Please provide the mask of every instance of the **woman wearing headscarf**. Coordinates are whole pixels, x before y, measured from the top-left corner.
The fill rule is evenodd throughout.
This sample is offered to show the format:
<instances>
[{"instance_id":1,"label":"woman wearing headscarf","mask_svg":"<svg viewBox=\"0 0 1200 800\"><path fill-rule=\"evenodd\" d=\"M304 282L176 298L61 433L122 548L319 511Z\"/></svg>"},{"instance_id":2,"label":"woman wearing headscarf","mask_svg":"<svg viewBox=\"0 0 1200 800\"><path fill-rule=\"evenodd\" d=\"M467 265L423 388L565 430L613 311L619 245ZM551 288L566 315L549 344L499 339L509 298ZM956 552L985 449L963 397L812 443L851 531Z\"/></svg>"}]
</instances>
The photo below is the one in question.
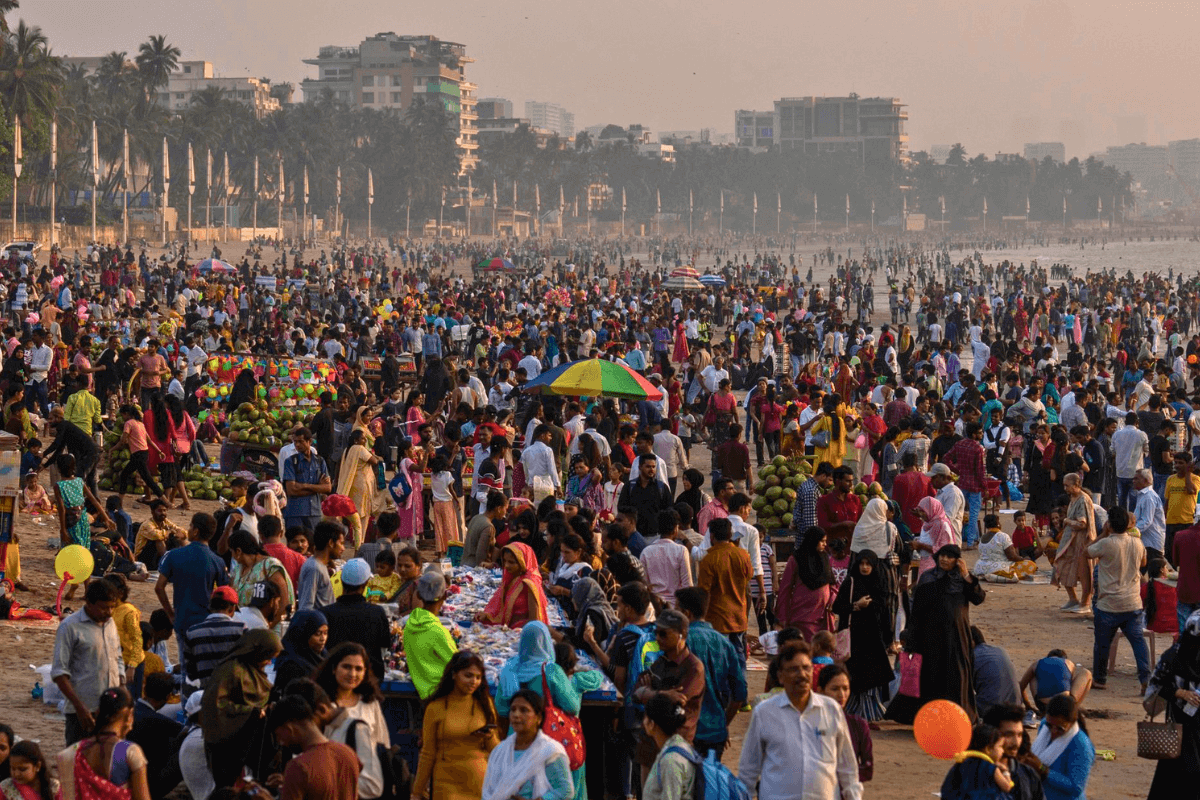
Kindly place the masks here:
<instances>
[{"instance_id":1,"label":"woman wearing headscarf","mask_svg":"<svg viewBox=\"0 0 1200 800\"><path fill-rule=\"evenodd\" d=\"M281 652L280 638L273 632L264 628L245 631L234 647L214 670L205 687L201 711L201 721L206 749L216 788L232 786L241 774L243 766L249 763L254 770L265 746L263 722L271 691L271 684L265 672L266 666Z\"/></svg>"},{"instance_id":2,"label":"woman wearing headscarf","mask_svg":"<svg viewBox=\"0 0 1200 800\"><path fill-rule=\"evenodd\" d=\"M914 591L906 645L907 649L922 656L920 683L920 700L922 704L935 699L947 699L960 705L973 720L976 716L973 683L973 642L970 632L969 606L982 604L986 595L978 579L969 573L958 545L948 544L936 550L936 566L921 575Z\"/></svg>"},{"instance_id":3,"label":"woman wearing headscarf","mask_svg":"<svg viewBox=\"0 0 1200 800\"><path fill-rule=\"evenodd\" d=\"M573 785L570 777L568 757L562 745L541 731L545 717L545 703L541 696L529 690L521 690L512 698L511 717L513 732L490 753L482 791L482 800L512 800L517 797L526 800L566 800L572 796Z\"/></svg>"},{"instance_id":4,"label":"woman wearing headscarf","mask_svg":"<svg viewBox=\"0 0 1200 800\"><path fill-rule=\"evenodd\" d=\"M553 639L547 626L541 622L531 622L522 628L517 656L510 658L500 672L495 702L497 713L502 717L508 717L511 699L522 689L531 690L567 714L577 716L581 707L582 696L569 677L555 661ZM585 766L571 772L577 800L586 800ZM547 686L551 696L547 698L544 690Z\"/></svg>"},{"instance_id":5,"label":"woman wearing headscarf","mask_svg":"<svg viewBox=\"0 0 1200 800\"><path fill-rule=\"evenodd\" d=\"M880 498L872 498L867 504L854 530L849 549L854 555L869 551L876 556L875 574L882 587L882 598L885 602L889 625L894 632L896 612L899 606L897 588L898 583L897 568L901 562L898 553L901 543L893 513L888 502ZM856 687L861 685L856 676L852 676Z\"/></svg>"},{"instance_id":6,"label":"woman wearing headscarf","mask_svg":"<svg viewBox=\"0 0 1200 800\"><path fill-rule=\"evenodd\" d=\"M817 632L827 629L827 619L834 577L826 548L826 535L824 529L814 526L807 529L802 536L800 546L789 559L777 590L776 615L783 627L797 627L808 642Z\"/></svg>"},{"instance_id":7,"label":"woman wearing headscarf","mask_svg":"<svg viewBox=\"0 0 1200 800\"><path fill-rule=\"evenodd\" d=\"M921 553L919 573L923 574L936 566L935 554L945 545L957 545L959 541L940 501L932 497L925 497L920 500L915 513L923 522L920 533L913 543L913 549Z\"/></svg>"},{"instance_id":8,"label":"woman wearing headscarf","mask_svg":"<svg viewBox=\"0 0 1200 800\"><path fill-rule=\"evenodd\" d=\"M1070 500L1063 526L1064 533L1055 555L1051 585L1066 589L1070 601L1062 609L1089 611L1092 592L1092 561L1087 554L1087 548L1096 538L1095 510L1090 494L1083 490L1081 477L1076 473L1069 473L1063 477L1063 487ZM1077 597L1075 589L1077 583L1081 588L1081 596Z\"/></svg>"},{"instance_id":9,"label":"woman wearing headscarf","mask_svg":"<svg viewBox=\"0 0 1200 800\"><path fill-rule=\"evenodd\" d=\"M341 460L336 493L350 497L364 524L368 523L372 515L376 512L377 482L376 464L380 463L381 459L371 451L367 438L368 434L364 428L355 427L350 434L350 445ZM355 541L355 547L362 543Z\"/></svg>"},{"instance_id":10,"label":"woman wearing headscarf","mask_svg":"<svg viewBox=\"0 0 1200 800\"><path fill-rule=\"evenodd\" d=\"M571 596L575 608L574 627L574 639L577 646L583 647L585 630L589 624L593 627L593 639L598 642L606 642L609 636L619 625L616 615L603 590L597 581L589 577L577 579L572 587Z\"/></svg>"},{"instance_id":11,"label":"woman wearing headscarf","mask_svg":"<svg viewBox=\"0 0 1200 800\"><path fill-rule=\"evenodd\" d=\"M1165 701L1167 720L1182 725L1182 743L1179 758L1159 760L1149 792L1148 800L1161 800L1177 797L1185 781L1200 772L1200 716L1195 713L1200 704L1200 613L1193 613L1186 621L1177 643L1167 650L1160 659L1149 685L1161 703Z\"/></svg>"},{"instance_id":12,"label":"woman wearing headscarf","mask_svg":"<svg viewBox=\"0 0 1200 800\"><path fill-rule=\"evenodd\" d=\"M488 602L484 610L477 615L477 620L486 624L505 625L511 628L520 627L531 621L547 622L547 601L537 558L532 548L526 544L515 542L507 545L501 550L500 560L503 570L502 583Z\"/></svg>"},{"instance_id":13,"label":"woman wearing headscarf","mask_svg":"<svg viewBox=\"0 0 1200 800\"><path fill-rule=\"evenodd\" d=\"M328 636L328 624L324 615L316 610L306 610L295 613L282 640L282 652L275 663L275 679L272 697L278 699L291 681L300 678L312 678L326 656L325 644Z\"/></svg>"},{"instance_id":14,"label":"woman wearing headscarf","mask_svg":"<svg viewBox=\"0 0 1200 800\"><path fill-rule=\"evenodd\" d=\"M888 651L893 641L894 632L891 605L894 593L890 596L888 574L876 554L869 549L863 549L855 558L833 604L833 612L839 617L838 630L850 629L851 654L845 665L850 673L853 692L846 706L847 711L871 722L884 718L883 693L894 677Z\"/></svg>"}]
</instances>

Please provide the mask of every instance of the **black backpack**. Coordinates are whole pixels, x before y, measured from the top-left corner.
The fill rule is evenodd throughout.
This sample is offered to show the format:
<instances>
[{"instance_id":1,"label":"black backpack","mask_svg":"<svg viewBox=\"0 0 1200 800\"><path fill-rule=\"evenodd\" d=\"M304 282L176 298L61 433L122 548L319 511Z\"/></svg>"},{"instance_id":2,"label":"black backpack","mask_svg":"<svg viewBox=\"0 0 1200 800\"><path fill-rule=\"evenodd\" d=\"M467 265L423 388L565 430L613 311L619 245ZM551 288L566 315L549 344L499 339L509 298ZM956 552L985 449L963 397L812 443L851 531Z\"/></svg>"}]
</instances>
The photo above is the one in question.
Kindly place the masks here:
<instances>
[{"instance_id":1,"label":"black backpack","mask_svg":"<svg viewBox=\"0 0 1200 800\"><path fill-rule=\"evenodd\" d=\"M376 748L376 755L380 762L384 785L380 800L407 800L411 796L412 778L409 766L399 746L378 744ZM367 725L363 721L357 720L351 724L347 734L346 745L357 753L356 742L356 731L359 725Z\"/></svg>"}]
</instances>

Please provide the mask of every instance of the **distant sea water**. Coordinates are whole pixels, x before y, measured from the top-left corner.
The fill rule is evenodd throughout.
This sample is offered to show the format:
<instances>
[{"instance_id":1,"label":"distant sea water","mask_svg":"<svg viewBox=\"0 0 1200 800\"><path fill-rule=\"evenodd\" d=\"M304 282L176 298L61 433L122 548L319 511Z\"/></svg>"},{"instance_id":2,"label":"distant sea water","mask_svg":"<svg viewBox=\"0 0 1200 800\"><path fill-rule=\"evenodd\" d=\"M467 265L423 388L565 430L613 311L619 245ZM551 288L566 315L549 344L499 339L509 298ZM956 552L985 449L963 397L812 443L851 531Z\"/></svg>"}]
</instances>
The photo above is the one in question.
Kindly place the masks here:
<instances>
[{"instance_id":1,"label":"distant sea water","mask_svg":"<svg viewBox=\"0 0 1200 800\"><path fill-rule=\"evenodd\" d=\"M1182 237L1177 240L1150 242L1146 237L1140 242L1110 241L1106 243L1088 243L1082 249L1078 244L1072 245L1029 246L1020 248L981 251L985 262L995 264L1005 260L1028 266L1033 259L1042 267L1057 263L1070 265L1076 274L1115 269L1120 276L1131 270L1137 278L1146 271L1166 275L1172 267L1175 274L1194 275L1200 272L1200 242L1190 241ZM970 253L965 250L951 252L952 259L959 261Z\"/></svg>"}]
</instances>

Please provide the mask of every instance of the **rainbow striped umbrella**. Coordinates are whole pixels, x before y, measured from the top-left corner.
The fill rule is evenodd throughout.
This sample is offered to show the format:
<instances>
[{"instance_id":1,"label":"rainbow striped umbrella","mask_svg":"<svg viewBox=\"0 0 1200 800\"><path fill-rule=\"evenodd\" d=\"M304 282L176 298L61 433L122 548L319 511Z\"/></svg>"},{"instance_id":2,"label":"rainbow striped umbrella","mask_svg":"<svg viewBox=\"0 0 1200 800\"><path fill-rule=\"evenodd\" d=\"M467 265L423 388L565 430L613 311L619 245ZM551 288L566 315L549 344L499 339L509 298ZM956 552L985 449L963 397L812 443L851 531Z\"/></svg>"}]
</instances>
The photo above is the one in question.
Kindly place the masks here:
<instances>
[{"instance_id":1,"label":"rainbow striped umbrella","mask_svg":"<svg viewBox=\"0 0 1200 800\"><path fill-rule=\"evenodd\" d=\"M682 266L675 269L670 273L670 277L682 277L691 278L699 280L700 275L696 269L690 265L688 266Z\"/></svg>"},{"instance_id":2,"label":"rainbow striped umbrella","mask_svg":"<svg viewBox=\"0 0 1200 800\"><path fill-rule=\"evenodd\" d=\"M529 381L522 387L524 391L567 396L612 397L624 399L659 401L663 396L662 391L656 388L645 378L619 362L593 358L567 363L554 368Z\"/></svg>"}]
</instances>

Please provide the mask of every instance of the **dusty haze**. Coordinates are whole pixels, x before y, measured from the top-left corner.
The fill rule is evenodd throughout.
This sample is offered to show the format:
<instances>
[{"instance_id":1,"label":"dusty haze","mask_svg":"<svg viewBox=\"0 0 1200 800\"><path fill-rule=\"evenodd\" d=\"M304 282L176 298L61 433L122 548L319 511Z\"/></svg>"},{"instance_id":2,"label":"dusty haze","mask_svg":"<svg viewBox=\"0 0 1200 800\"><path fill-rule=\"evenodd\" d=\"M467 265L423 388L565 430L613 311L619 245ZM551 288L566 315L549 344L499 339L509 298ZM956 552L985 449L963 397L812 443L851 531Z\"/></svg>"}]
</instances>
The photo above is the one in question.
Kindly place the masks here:
<instances>
[{"instance_id":1,"label":"dusty haze","mask_svg":"<svg viewBox=\"0 0 1200 800\"><path fill-rule=\"evenodd\" d=\"M735 108L770 109L772 101L785 96L862 94L900 97L909 106L911 150L962 141L970 154L1020 151L1026 141L1064 141L1069 156L1085 156L1109 145L1200 137L1200 112L1194 80L1200 60L1193 45L1200 31L1200 4L1189 0L1017 0L1005 3L975 0L845 0L838 2L675 0L579 2L461 0L448 5L366 0L338 3L301 0L169 0L155 4L134 0L24 0L11 18L42 26L59 55L99 55L117 49L131 53L151 34L164 34L183 51L183 59L210 60L221 75L253 75L296 84L317 71L300 62L325 44L354 45L374 33L429 34L465 44L475 62L466 72L481 97L500 96L513 101L518 117L527 99L559 103L575 114L577 129L600 123L643 124L657 131L707 128L731 133Z\"/></svg>"}]
</instances>

